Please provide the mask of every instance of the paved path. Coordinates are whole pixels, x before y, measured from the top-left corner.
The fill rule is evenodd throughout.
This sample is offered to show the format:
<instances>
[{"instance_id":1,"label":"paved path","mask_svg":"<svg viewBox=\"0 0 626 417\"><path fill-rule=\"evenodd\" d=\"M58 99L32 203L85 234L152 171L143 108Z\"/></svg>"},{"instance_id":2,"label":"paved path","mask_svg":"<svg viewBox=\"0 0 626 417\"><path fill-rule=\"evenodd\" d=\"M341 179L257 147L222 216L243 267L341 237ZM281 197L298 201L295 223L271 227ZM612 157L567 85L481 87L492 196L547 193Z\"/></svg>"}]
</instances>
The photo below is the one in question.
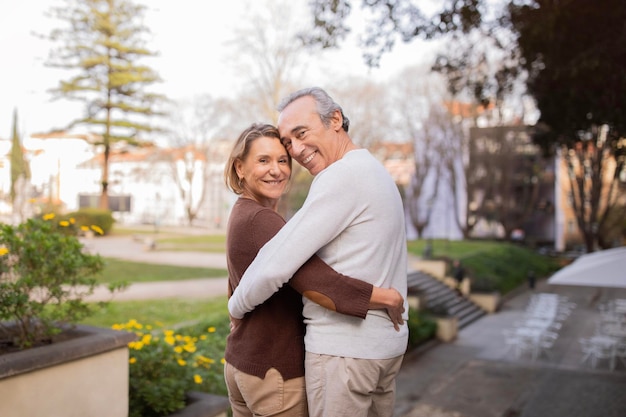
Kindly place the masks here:
<instances>
[{"instance_id":1,"label":"paved path","mask_svg":"<svg viewBox=\"0 0 626 417\"><path fill-rule=\"evenodd\" d=\"M593 288L548 285L542 280L538 285L536 292L554 292L568 297L578 305L569 318L564 321L556 343L549 357L543 356L538 360L516 359L505 347L502 330L511 327L522 318L532 292L523 290L505 301L498 312L481 318L460 331L458 338L451 343L434 343L422 350L407 355L397 381L397 401L395 417L626 417L626 363L620 362L614 371L610 372L605 360L596 370L581 362L582 355L578 338L594 335L599 317L598 303L611 298L626 298L626 289L605 289L600 292Z\"/></svg>"},{"instance_id":2,"label":"paved path","mask_svg":"<svg viewBox=\"0 0 626 417\"><path fill-rule=\"evenodd\" d=\"M224 254L200 252L187 252L150 250L144 242L138 241L131 236L121 237L102 237L80 240L90 252L99 254L104 257L147 263L226 269L226 259ZM220 278L202 278L185 280L138 283L133 283L123 291L115 294L112 298L117 301L154 299L173 298L209 298L227 295L227 276ZM97 301L110 300L112 296L105 287L98 287L91 296L86 298L87 301Z\"/></svg>"}]
</instances>

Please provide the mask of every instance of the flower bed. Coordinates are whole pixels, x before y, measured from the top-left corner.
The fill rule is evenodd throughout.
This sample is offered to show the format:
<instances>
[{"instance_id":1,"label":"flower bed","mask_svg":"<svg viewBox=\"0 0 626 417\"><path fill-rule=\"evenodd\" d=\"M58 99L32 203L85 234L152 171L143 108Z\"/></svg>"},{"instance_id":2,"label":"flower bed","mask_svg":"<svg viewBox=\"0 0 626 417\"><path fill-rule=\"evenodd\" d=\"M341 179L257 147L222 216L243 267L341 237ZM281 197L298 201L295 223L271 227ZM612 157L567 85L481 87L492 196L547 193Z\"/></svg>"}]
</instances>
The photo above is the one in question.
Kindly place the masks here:
<instances>
[{"instance_id":1,"label":"flower bed","mask_svg":"<svg viewBox=\"0 0 626 417\"><path fill-rule=\"evenodd\" d=\"M162 416L182 410L187 404L187 394L192 391L197 391L220 395L227 395L227 391L223 378L225 340L229 330L228 323L224 323L214 326L198 325L178 330L164 329L159 326L144 325L134 320L114 326L114 329L135 332L137 340L129 344L130 352L130 378L129 397L130 417Z\"/></svg>"}]
</instances>

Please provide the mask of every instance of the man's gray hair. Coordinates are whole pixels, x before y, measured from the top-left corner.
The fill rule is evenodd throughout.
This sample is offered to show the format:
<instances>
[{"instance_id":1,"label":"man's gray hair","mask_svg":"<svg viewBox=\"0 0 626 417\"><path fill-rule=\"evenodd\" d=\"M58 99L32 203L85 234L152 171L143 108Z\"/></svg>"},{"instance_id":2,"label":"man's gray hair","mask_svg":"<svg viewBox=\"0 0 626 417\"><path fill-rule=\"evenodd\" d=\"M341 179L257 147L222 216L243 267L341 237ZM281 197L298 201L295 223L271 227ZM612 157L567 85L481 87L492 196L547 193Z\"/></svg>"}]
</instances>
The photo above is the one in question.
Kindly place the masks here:
<instances>
[{"instance_id":1,"label":"man's gray hair","mask_svg":"<svg viewBox=\"0 0 626 417\"><path fill-rule=\"evenodd\" d=\"M343 120L342 127L344 131L348 132L350 122L343 112L342 108L322 89L318 87L312 87L299 90L289 95L280 102L277 109L280 113L286 107L294 101L305 96L310 96L315 100L318 113L325 127L329 127L334 113L337 109L341 114Z\"/></svg>"}]
</instances>

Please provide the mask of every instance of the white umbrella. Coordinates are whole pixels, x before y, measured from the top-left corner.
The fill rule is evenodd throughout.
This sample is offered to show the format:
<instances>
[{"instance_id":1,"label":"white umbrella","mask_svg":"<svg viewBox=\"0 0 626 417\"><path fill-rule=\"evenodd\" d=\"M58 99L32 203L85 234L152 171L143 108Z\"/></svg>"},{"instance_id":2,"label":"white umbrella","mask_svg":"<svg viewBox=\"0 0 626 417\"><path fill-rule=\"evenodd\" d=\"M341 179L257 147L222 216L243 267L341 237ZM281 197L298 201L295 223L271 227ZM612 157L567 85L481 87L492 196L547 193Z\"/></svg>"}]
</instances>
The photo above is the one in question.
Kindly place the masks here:
<instances>
[{"instance_id":1,"label":"white umbrella","mask_svg":"<svg viewBox=\"0 0 626 417\"><path fill-rule=\"evenodd\" d=\"M549 278L547 282L551 284L601 287L626 288L626 247L618 247L582 255L573 262L558 271Z\"/></svg>"}]
</instances>

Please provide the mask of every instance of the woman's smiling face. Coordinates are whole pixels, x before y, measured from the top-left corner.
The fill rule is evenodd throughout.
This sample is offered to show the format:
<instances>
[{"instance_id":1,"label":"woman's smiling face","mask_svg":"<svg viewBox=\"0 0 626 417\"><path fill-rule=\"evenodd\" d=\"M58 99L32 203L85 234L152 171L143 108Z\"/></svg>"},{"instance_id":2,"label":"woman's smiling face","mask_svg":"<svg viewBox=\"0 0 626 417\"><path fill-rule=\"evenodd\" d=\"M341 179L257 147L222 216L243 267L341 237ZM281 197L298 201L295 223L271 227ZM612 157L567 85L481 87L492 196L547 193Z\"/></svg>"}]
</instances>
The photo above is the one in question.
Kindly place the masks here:
<instances>
[{"instance_id":1,"label":"woman's smiling face","mask_svg":"<svg viewBox=\"0 0 626 417\"><path fill-rule=\"evenodd\" d=\"M236 160L236 170L243 184L243 196L254 200L266 207L276 208L278 201L286 189L291 173L290 161L287 151L279 139L263 136L252 142L245 160Z\"/></svg>"}]
</instances>

